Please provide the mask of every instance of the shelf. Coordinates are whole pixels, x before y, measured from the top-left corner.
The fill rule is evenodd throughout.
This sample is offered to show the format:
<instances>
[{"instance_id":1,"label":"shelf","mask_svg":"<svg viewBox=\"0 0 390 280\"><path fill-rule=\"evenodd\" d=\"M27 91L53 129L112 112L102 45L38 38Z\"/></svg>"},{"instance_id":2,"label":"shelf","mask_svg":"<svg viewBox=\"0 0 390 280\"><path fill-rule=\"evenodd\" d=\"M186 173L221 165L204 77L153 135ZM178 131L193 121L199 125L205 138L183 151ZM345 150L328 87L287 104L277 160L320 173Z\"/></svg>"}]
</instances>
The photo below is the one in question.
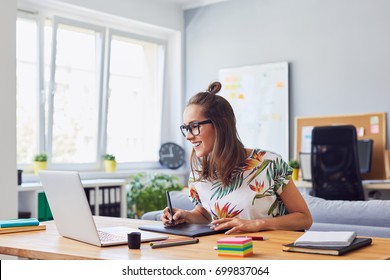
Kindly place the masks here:
<instances>
[{"instance_id":1,"label":"shelf","mask_svg":"<svg viewBox=\"0 0 390 280\"><path fill-rule=\"evenodd\" d=\"M107 215L108 213L119 212L122 218L127 218L127 180L123 179L90 179L88 180L82 180L82 184L86 190L87 198L91 205L93 214L96 215L103 211ZM24 183L18 187L18 192L19 212L30 212L32 217L37 217L40 215L45 219L49 217L50 213L46 210L44 210L45 206L42 199L41 194L43 194L43 189L40 182L33 182L29 183ZM115 207L119 207L119 211L107 211L104 207L108 203L115 203ZM115 191L114 195L110 194L119 186L119 192ZM112 201L105 201L105 197L107 197Z\"/></svg>"}]
</instances>

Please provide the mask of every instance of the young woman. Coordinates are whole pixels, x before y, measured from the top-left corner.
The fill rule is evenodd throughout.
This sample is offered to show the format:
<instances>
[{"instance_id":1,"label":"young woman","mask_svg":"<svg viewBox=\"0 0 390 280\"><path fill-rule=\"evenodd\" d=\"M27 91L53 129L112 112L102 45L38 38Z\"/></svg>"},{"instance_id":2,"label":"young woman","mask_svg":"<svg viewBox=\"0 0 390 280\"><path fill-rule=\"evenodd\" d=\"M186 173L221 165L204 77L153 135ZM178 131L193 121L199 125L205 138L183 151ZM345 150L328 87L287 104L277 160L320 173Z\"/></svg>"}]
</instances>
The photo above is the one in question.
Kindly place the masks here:
<instances>
[{"instance_id":1,"label":"young woman","mask_svg":"<svg viewBox=\"0 0 390 280\"><path fill-rule=\"evenodd\" d=\"M232 108L227 100L217 94L221 88L221 83L213 82L205 92L200 92L190 99L183 114L184 124L180 127L183 134L193 147L190 159L191 173L189 180L190 197L196 205L195 210L187 211L173 208L175 224L186 223L212 223L212 227L217 230L224 229L229 229L226 234L245 232L255 232L265 230L299 230L308 229L312 223L311 215L305 202L291 178L292 170L288 165L278 154L257 148L253 149L245 148L240 140L236 128L236 119ZM172 217L166 208L161 218L164 224L169 225Z\"/></svg>"}]
</instances>

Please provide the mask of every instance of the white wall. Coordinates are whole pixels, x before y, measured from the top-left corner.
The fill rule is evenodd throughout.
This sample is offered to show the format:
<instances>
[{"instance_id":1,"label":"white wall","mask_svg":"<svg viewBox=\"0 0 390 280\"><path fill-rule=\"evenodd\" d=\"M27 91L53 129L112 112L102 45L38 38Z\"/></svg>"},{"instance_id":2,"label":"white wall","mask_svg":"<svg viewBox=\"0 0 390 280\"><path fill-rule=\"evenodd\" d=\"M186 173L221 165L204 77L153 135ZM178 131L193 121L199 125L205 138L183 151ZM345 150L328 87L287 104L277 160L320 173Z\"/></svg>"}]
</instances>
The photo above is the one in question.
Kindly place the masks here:
<instances>
[{"instance_id":1,"label":"white wall","mask_svg":"<svg viewBox=\"0 0 390 280\"><path fill-rule=\"evenodd\" d=\"M16 0L0 1L0 32L1 36L0 67L0 94L1 98L0 107L0 126L1 130L0 143L0 153L1 157L0 164L0 219L17 218L17 191L16 187L17 183L16 150L16 85L16 67L15 63L16 51Z\"/></svg>"},{"instance_id":2,"label":"white wall","mask_svg":"<svg viewBox=\"0 0 390 280\"><path fill-rule=\"evenodd\" d=\"M143 22L176 30L182 31L184 19L183 12L180 6L169 1L147 0L72 0L54 0L60 2L62 2L96 10L107 13Z\"/></svg>"},{"instance_id":3,"label":"white wall","mask_svg":"<svg viewBox=\"0 0 390 280\"><path fill-rule=\"evenodd\" d=\"M390 81L389 77L390 61L390 1L384 0L293 0L232 0L185 11L186 90L187 98L207 86L210 81L218 78L218 69L273 62L286 61L290 62L290 156L293 156L294 132L294 117L299 116L313 116L386 112L390 115ZM389 117L387 123L387 132L390 128ZM390 136L387 141L389 148Z\"/></svg>"}]
</instances>

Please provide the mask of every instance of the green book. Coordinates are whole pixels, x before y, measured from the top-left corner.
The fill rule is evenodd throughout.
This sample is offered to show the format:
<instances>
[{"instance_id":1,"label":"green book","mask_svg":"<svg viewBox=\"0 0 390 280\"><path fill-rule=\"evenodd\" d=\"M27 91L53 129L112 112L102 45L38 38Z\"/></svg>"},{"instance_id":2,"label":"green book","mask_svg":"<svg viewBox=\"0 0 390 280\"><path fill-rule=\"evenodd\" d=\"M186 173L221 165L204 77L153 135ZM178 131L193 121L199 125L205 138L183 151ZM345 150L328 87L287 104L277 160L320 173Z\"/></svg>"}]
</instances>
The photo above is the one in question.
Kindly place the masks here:
<instances>
[{"instance_id":1,"label":"green book","mask_svg":"<svg viewBox=\"0 0 390 280\"><path fill-rule=\"evenodd\" d=\"M39 225L39 223L38 219L34 218L27 218L23 219L16 219L4 220L0 220L0 228L18 227L27 226L35 226Z\"/></svg>"}]
</instances>

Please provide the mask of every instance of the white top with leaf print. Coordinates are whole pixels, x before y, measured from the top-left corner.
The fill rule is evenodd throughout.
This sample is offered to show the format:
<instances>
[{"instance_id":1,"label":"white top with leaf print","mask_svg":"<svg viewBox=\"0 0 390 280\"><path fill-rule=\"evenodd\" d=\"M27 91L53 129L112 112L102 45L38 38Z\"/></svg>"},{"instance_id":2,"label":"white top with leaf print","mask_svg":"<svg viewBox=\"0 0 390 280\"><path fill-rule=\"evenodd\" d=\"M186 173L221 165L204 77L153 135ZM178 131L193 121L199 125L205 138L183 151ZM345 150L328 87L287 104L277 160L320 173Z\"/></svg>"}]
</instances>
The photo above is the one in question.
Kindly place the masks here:
<instances>
[{"instance_id":1,"label":"white top with leaf print","mask_svg":"<svg viewBox=\"0 0 390 280\"><path fill-rule=\"evenodd\" d=\"M285 214L285 207L279 196L283 192L284 188L291 178L292 170L288 164L282 160L281 156L275 153L258 149L254 149L250 155L234 173L233 181L227 186L222 186L221 181L197 181L198 177L195 173L195 178L190 176L189 183L190 197L195 204L199 204L209 211L213 219L228 217L238 217L242 219L255 219L279 216Z\"/></svg>"}]
</instances>

